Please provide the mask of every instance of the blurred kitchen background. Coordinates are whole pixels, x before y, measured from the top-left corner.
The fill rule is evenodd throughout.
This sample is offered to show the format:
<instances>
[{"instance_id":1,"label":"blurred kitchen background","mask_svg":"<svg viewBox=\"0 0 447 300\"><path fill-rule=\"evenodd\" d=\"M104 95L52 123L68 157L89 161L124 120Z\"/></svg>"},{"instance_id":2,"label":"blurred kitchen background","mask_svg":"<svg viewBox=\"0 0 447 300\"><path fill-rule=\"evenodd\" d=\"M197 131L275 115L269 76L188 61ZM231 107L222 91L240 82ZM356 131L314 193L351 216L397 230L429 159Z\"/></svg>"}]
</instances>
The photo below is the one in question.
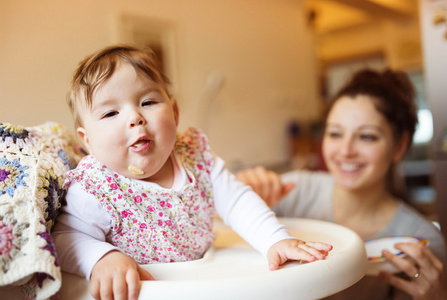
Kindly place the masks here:
<instances>
[{"instance_id":1,"label":"blurred kitchen background","mask_svg":"<svg viewBox=\"0 0 447 300\"><path fill-rule=\"evenodd\" d=\"M379 69L390 67L408 72L417 88L420 123L413 147L402 165L402 176L408 184L411 203L447 229L447 99L447 25L446 18L447 0L161 0L0 0L0 121L29 127L53 120L73 130L71 115L65 101L70 78L79 61L92 52L111 44L128 43L140 46L151 46L160 56L166 73L171 78L174 94L180 106L180 131L192 125L202 128L208 135L214 151L228 162L228 167L234 171L260 164L280 172L293 168L324 169L319 152L322 124L322 113L328 98L340 87L353 71L366 66Z\"/></svg>"}]
</instances>

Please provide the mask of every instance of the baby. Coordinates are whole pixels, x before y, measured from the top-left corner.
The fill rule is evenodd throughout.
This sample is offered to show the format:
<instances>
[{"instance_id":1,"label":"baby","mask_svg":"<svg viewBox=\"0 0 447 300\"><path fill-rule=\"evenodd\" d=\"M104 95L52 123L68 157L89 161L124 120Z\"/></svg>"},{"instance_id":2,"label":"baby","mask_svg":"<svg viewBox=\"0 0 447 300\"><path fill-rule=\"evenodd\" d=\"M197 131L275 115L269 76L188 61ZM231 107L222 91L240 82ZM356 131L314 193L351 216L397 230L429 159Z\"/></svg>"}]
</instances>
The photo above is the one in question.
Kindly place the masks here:
<instances>
[{"instance_id":1,"label":"baby","mask_svg":"<svg viewBox=\"0 0 447 300\"><path fill-rule=\"evenodd\" d=\"M312 261L324 259L333 247L324 243L304 242L290 236L287 230L279 224L273 213L251 189L236 180L234 175L225 169L223 160L212 153L205 135L197 129L190 128L184 133L177 133L179 114L176 102L170 99L167 89L167 80L159 70L152 54L127 46L113 46L92 55L81 62L73 76L69 100L79 136L90 154L82 159L77 168L69 172L65 183L67 204L58 218L54 233L54 240L58 253L62 270L90 278L90 291L95 299L137 299L139 291L139 281L154 278L138 264L178 262L200 259L213 242L212 222L215 212L242 237L267 258L271 271L288 260Z\"/></svg>"}]
</instances>

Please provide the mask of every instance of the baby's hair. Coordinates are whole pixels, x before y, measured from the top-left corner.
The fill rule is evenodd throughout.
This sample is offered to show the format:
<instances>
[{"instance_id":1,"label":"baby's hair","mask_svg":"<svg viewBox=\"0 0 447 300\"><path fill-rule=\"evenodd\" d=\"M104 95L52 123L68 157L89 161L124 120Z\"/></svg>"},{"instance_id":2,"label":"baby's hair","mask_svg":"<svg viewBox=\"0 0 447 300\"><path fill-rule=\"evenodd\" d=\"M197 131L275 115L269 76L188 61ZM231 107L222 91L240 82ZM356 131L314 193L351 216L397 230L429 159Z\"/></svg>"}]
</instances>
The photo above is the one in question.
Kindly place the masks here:
<instances>
[{"instance_id":1,"label":"baby's hair","mask_svg":"<svg viewBox=\"0 0 447 300\"><path fill-rule=\"evenodd\" d=\"M408 133L410 140L407 147L411 146L412 140L418 121L415 100L415 90L407 74L403 72L387 69L381 72L368 69L355 73L351 80L336 94L329 108L328 113L337 100L344 96L353 97L360 95L368 96L374 99L374 103L377 110L385 117L392 127L395 140L399 141L405 133Z\"/></svg>"},{"instance_id":2,"label":"baby's hair","mask_svg":"<svg viewBox=\"0 0 447 300\"><path fill-rule=\"evenodd\" d=\"M118 45L105 48L87 57L79 63L78 67L74 72L68 96L68 103L74 118L75 123L75 127L82 126L82 121L78 113L78 106L82 100L84 105L91 108L93 95L113 74L119 62L127 63L134 67L136 71L152 80L161 86L169 96L168 90L169 80L161 70L159 62L153 51L149 49L141 50L132 46L122 45Z\"/></svg>"}]
</instances>

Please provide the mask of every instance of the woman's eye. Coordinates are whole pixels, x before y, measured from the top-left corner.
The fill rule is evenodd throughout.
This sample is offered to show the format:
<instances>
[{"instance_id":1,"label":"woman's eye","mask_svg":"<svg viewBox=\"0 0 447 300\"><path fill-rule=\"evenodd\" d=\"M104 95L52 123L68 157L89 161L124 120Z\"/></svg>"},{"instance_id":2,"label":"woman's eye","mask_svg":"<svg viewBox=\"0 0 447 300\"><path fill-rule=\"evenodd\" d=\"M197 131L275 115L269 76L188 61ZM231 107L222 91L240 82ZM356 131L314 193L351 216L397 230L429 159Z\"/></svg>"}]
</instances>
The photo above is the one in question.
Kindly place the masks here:
<instances>
[{"instance_id":1,"label":"woman's eye","mask_svg":"<svg viewBox=\"0 0 447 300\"><path fill-rule=\"evenodd\" d=\"M331 138L338 138L342 136L341 133L335 132L330 132L330 131L326 133L327 136Z\"/></svg>"},{"instance_id":2,"label":"woman's eye","mask_svg":"<svg viewBox=\"0 0 447 300\"><path fill-rule=\"evenodd\" d=\"M361 140L368 141L376 141L378 139L377 136L369 134L361 134L360 137Z\"/></svg>"}]
</instances>

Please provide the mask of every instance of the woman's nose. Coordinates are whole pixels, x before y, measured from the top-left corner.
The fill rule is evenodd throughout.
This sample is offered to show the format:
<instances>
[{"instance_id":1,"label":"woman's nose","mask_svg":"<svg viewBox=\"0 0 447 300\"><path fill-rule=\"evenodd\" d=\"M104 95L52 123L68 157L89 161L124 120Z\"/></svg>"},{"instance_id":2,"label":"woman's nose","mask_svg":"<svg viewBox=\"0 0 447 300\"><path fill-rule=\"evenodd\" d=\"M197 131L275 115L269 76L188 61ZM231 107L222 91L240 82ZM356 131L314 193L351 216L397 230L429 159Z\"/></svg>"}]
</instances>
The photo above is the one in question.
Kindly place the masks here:
<instances>
[{"instance_id":1,"label":"woman's nose","mask_svg":"<svg viewBox=\"0 0 447 300\"><path fill-rule=\"evenodd\" d=\"M341 144L341 150L340 148L341 153L345 156L351 156L355 154L355 146L353 138L347 137L345 138L344 138Z\"/></svg>"}]
</instances>

